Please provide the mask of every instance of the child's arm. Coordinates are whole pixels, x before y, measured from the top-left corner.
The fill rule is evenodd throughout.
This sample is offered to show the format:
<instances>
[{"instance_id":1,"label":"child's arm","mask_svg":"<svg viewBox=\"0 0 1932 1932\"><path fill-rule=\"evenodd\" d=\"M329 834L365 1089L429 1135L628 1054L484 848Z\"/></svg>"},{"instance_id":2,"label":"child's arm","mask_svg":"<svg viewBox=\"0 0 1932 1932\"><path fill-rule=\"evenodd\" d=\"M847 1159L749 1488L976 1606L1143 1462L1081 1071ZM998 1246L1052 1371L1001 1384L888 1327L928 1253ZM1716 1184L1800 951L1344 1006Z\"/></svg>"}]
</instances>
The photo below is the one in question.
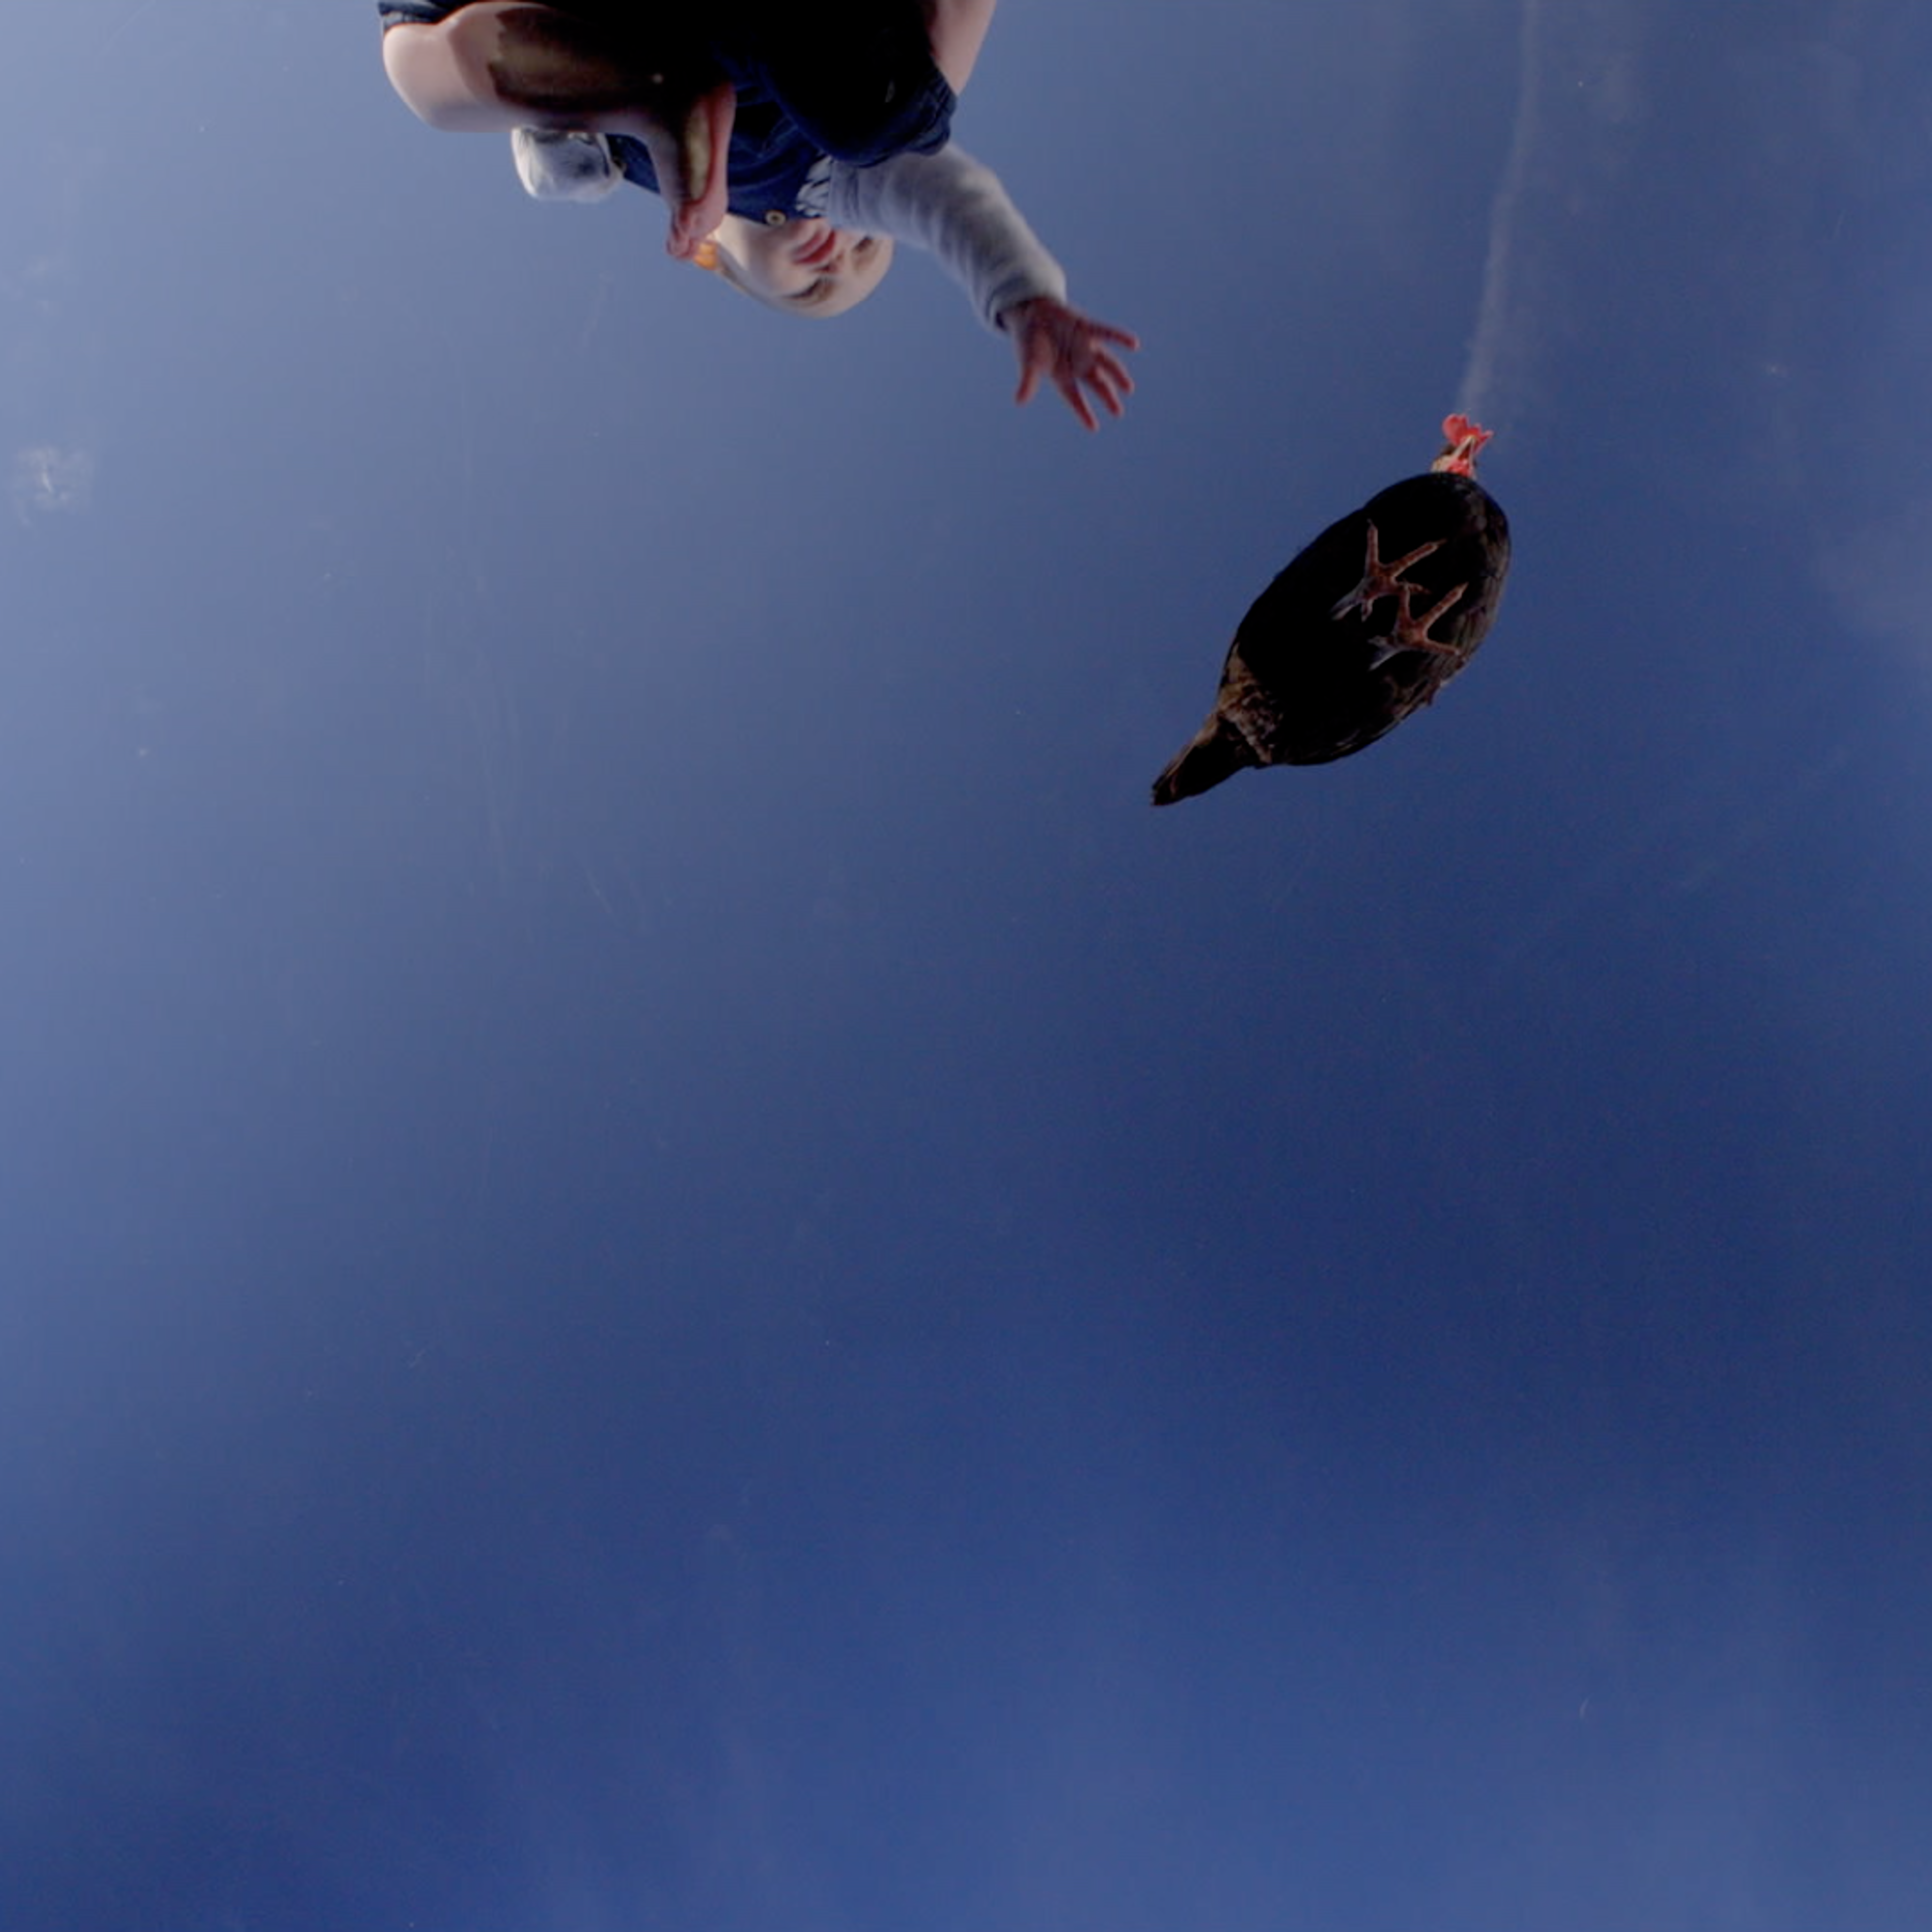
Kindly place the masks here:
<instances>
[{"instance_id":1,"label":"child's arm","mask_svg":"<svg viewBox=\"0 0 1932 1932\"><path fill-rule=\"evenodd\" d=\"M1110 344L1130 350L1138 346L1132 334L1090 319L1067 304L1065 272L1027 224L993 172L952 145L929 155L902 155L866 170L834 168L827 218L836 227L891 237L930 251L964 290L985 324L1012 339L1022 370L1018 402L1030 400L1043 378L1052 381L1087 428L1096 424L1084 391L1090 388L1109 412L1118 416L1132 383Z\"/></svg>"}]
</instances>

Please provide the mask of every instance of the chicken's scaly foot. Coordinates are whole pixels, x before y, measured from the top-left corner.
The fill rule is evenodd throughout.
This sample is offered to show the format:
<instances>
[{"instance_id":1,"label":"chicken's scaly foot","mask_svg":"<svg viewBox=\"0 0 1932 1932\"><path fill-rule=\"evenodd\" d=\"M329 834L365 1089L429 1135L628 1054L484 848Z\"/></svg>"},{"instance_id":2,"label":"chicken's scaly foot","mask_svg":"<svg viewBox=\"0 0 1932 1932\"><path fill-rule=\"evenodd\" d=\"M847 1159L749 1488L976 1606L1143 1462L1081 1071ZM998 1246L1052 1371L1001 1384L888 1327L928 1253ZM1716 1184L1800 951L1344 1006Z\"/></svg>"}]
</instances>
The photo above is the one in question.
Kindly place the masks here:
<instances>
[{"instance_id":1,"label":"chicken's scaly foot","mask_svg":"<svg viewBox=\"0 0 1932 1932\"><path fill-rule=\"evenodd\" d=\"M1399 614L1394 629L1388 637L1376 640L1371 667L1377 667L1402 651L1417 650L1455 658L1462 654L1459 645L1434 639L1430 634L1434 622L1463 598L1468 589L1467 583L1454 586L1419 617L1411 614L1410 601L1415 586L1404 582L1398 588Z\"/></svg>"},{"instance_id":2,"label":"chicken's scaly foot","mask_svg":"<svg viewBox=\"0 0 1932 1932\"><path fill-rule=\"evenodd\" d=\"M1442 548L1440 538L1426 543L1396 560L1384 564L1378 556L1379 534L1372 520L1367 523L1366 553L1363 578L1358 585L1334 605L1330 616L1336 620L1358 609L1366 613L1384 597L1396 596L1402 603L1404 621L1407 621L1407 595L1410 587L1402 582L1402 573L1409 567Z\"/></svg>"}]
</instances>

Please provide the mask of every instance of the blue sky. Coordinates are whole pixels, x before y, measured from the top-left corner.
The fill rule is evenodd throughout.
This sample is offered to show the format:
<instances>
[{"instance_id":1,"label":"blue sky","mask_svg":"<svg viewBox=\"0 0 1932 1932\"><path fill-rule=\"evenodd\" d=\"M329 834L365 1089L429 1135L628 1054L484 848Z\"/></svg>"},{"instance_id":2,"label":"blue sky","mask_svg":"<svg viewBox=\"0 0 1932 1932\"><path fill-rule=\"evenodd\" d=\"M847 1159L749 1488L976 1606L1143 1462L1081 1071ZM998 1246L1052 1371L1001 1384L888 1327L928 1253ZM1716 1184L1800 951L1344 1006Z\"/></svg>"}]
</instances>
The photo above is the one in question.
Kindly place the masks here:
<instances>
[{"instance_id":1,"label":"blue sky","mask_svg":"<svg viewBox=\"0 0 1932 1932\"><path fill-rule=\"evenodd\" d=\"M1076 298L1144 336L1130 416L1091 440L1044 405L1013 411L1008 353L924 262L836 324L788 323L665 262L650 202L538 207L495 142L431 136L389 98L359 4L113 2L19 27L4 81L0 782L0 1916L14 1929L1108 1929L1916 1928L1932 1891L1929 1029L1927 232L1932 31L1908 5L1371 4L1005 8L958 122L1069 266ZM1481 409L1518 560L1490 641L1436 706L1355 760L1252 776L1162 814L1145 788L1198 721L1246 602L1316 530L1426 458L1454 403Z\"/></svg>"}]
</instances>

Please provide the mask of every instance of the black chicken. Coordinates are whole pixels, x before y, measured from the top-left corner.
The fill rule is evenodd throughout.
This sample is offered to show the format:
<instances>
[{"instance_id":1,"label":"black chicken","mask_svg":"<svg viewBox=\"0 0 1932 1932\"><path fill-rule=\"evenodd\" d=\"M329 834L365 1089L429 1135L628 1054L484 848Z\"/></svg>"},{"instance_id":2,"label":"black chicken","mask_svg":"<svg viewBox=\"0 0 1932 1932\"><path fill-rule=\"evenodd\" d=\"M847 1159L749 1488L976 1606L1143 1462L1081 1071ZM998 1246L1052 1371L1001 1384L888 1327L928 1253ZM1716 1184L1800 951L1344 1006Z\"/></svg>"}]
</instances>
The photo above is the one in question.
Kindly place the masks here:
<instances>
[{"instance_id":1,"label":"black chicken","mask_svg":"<svg viewBox=\"0 0 1932 1932\"><path fill-rule=\"evenodd\" d=\"M1280 573L1243 619L1226 658L1215 706L1200 731L1154 782L1152 802L1163 806L1205 790L1245 767L1330 762L1364 748L1425 704L1467 663L1492 624L1509 565L1510 539L1505 514L1473 477L1476 455L1490 434L1458 414L1443 423L1447 446L1427 472L1397 482L1322 532Z\"/></svg>"}]
</instances>

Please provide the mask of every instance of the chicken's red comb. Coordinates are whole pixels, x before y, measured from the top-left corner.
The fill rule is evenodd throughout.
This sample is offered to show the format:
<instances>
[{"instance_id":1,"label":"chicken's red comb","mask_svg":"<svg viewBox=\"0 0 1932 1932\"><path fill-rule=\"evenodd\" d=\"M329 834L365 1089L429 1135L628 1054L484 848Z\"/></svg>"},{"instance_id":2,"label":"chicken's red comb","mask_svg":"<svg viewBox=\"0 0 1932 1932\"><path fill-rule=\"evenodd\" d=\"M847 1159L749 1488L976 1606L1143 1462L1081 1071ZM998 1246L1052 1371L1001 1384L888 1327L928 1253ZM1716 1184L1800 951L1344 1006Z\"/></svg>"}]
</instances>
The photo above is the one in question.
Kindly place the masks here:
<instances>
[{"instance_id":1,"label":"chicken's red comb","mask_svg":"<svg viewBox=\"0 0 1932 1932\"><path fill-rule=\"evenodd\" d=\"M1442 428L1447 446L1431 465L1432 470L1474 478L1476 456L1485 443L1492 439L1490 434L1458 412L1445 417Z\"/></svg>"},{"instance_id":2,"label":"chicken's red comb","mask_svg":"<svg viewBox=\"0 0 1932 1932\"><path fill-rule=\"evenodd\" d=\"M1447 442L1453 447L1460 445L1467 440L1474 439L1474 446L1469 453L1472 456L1492 438L1492 433L1482 428L1467 416L1459 412L1450 414L1443 420L1442 433Z\"/></svg>"}]
</instances>

